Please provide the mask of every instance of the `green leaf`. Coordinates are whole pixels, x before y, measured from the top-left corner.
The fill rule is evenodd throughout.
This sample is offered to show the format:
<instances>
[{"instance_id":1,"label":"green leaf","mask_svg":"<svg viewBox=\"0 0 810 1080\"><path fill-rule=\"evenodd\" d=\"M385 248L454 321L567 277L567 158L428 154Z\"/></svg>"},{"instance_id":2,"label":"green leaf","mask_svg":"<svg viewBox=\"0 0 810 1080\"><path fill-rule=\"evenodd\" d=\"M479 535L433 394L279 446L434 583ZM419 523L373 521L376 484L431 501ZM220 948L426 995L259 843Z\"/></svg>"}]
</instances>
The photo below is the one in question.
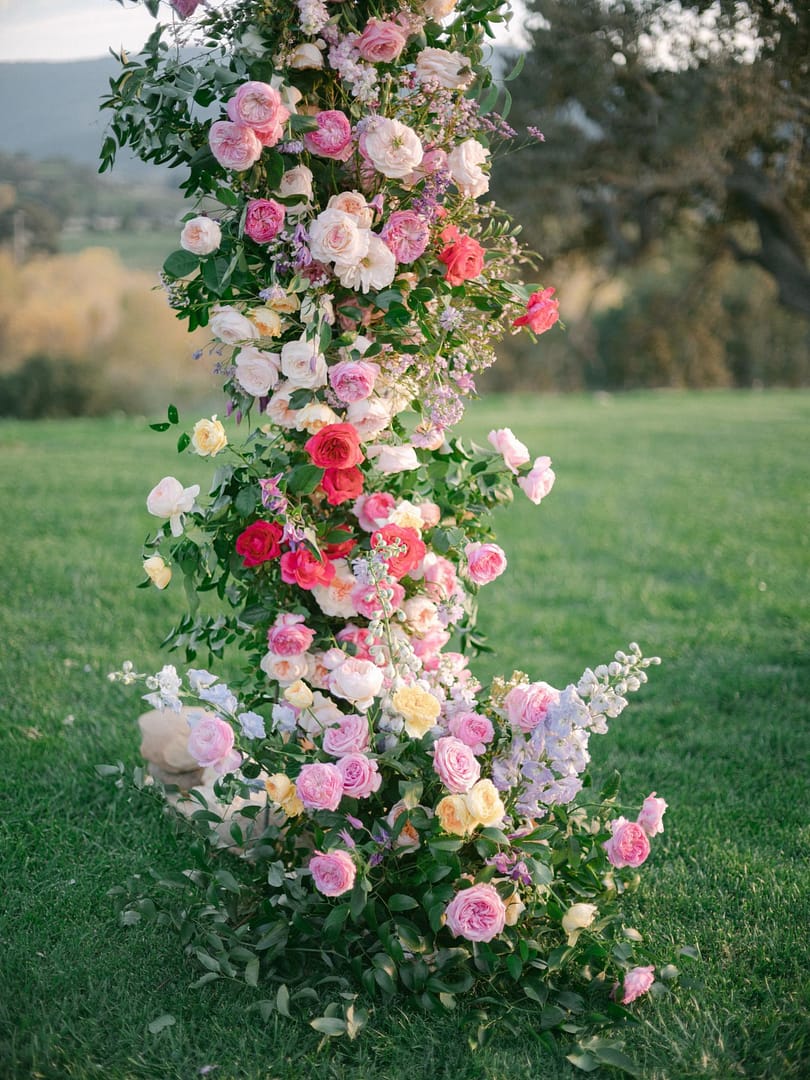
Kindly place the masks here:
<instances>
[{"instance_id":1,"label":"green leaf","mask_svg":"<svg viewBox=\"0 0 810 1080\"><path fill-rule=\"evenodd\" d=\"M219 187L216 192L216 198L224 205L234 208L240 205L240 201L238 195L230 189L223 187Z\"/></svg>"},{"instance_id":2,"label":"green leaf","mask_svg":"<svg viewBox=\"0 0 810 1080\"><path fill-rule=\"evenodd\" d=\"M388 901L388 906L391 911L398 912L409 910L419 907L418 902L413 897L403 894L394 894Z\"/></svg>"},{"instance_id":3,"label":"green leaf","mask_svg":"<svg viewBox=\"0 0 810 1080\"><path fill-rule=\"evenodd\" d=\"M599 797L604 801L612 799L618 794L621 782L621 775L618 770L614 770L603 786Z\"/></svg>"},{"instance_id":4,"label":"green leaf","mask_svg":"<svg viewBox=\"0 0 810 1080\"><path fill-rule=\"evenodd\" d=\"M276 995L276 1010L283 1016L290 1018L291 1015L289 1007L290 1003L290 996L289 991L285 984L281 984L278 988Z\"/></svg>"},{"instance_id":5,"label":"green leaf","mask_svg":"<svg viewBox=\"0 0 810 1080\"><path fill-rule=\"evenodd\" d=\"M179 423L179 413L176 405L170 404L167 411L168 419L171 424L175 425Z\"/></svg>"},{"instance_id":6,"label":"green leaf","mask_svg":"<svg viewBox=\"0 0 810 1080\"><path fill-rule=\"evenodd\" d=\"M339 1036L346 1033L346 1021L337 1017L333 1017L321 1016L310 1021L310 1026L320 1033L330 1037Z\"/></svg>"},{"instance_id":7,"label":"green leaf","mask_svg":"<svg viewBox=\"0 0 810 1080\"><path fill-rule=\"evenodd\" d=\"M608 1065L621 1070L631 1076L637 1077L641 1075L638 1066L623 1051L616 1047L600 1045L601 1046L594 1046L591 1051L598 1060L600 1064Z\"/></svg>"},{"instance_id":8,"label":"green leaf","mask_svg":"<svg viewBox=\"0 0 810 1080\"><path fill-rule=\"evenodd\" d=\"M190 252L181 249L173 252L166 258L163 265L163 269L167 276L174 278L182 278L188 276L198 269L199 263L199 257Z\"/></svg>"},{"instance_id":9,"label":"green leaf","mask_svg":"<svg viewBox=\"0 0 810 1080\"><path fill-rule=\"evenodd\" d=\"M259 967L259 958L255 956L246 965L244 977L247 985L254 987L258 985Z\"/></svg>"},{"instance_id":10,"label":"green leaf","mask_svg":"<svg viewBox=\"0 0 810 1080\"><path fill-rule=\"evenodd\" d=\"M503 80L505 82L510 82L516 79L520 74L523 69L526 59L527 53L521 51L514 66L511 71Z\"/></svg>"},{"instance_id":11,"label":"green leaf","mask_svg":"<svg viewBox=\"0 0 810 1080\"><path fill-rule=\"evenodd\" d=\"M583 1051L566 1055L566 1059L579 1069L586 1072L592 1072L599 1068L599 1062L589 1051Z\"/></svg>"},{"instance_id":12,"label":"green leaf","mask_svg":"<svg viewBox=\"0 0 810 1080\"><path fill-rule=\"evenodd\" d=\"M148 1031L152 1034L157 1034L167 1028L175 1024L176 1022L175 1018L170 1014L163 1014L148 1024Z\"/></svg>"},{"instance_id":13,"label":"green leaf","mask_svg":"<svg viewBox=\"0 0 810 1080\"><path fill-rule=\"evenodd\" d=\"M177 452L181 453L189 446L191 441L190 437L187 432L182 433L177 442Z\"/></svg>"},{"instance_id":14,"label":"green leaf","mask_svg":"<svg viewBox=\"0 0 810 1080\"><path fill-rule=\"evenodd\" d=\"M166 422L162 422L149 425L150 429L159 432L164 432L170 429L170 423Z\"/></svg>"},{"instance_id":15,"label":"green leaf","mask_svg":"<svg viewBox=\"0 0 810 1080\"><path fill-rule=\"evenodd\" d=\"M324 470L314 465L305 464L294 467L287 475L286 490L292 494L310 494L316 489L324 474Z\"/></svg>"}]
</instances>

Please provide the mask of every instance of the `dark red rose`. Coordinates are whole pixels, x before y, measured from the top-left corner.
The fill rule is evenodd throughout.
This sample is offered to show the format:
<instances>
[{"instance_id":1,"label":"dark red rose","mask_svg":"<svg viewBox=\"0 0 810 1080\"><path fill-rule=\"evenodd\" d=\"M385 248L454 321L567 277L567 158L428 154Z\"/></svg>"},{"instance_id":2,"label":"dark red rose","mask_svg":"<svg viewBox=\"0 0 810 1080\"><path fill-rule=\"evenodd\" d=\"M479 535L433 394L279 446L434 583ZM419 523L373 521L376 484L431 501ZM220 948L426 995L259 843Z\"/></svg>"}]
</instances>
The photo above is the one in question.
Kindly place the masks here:
<instances>
[{"instance_id":1,"label":"dark red rose","mask_svg":"<svg viewBox=\"0 0 810 1080\"><path fill-rule=\"evenodd\" d=\"M310 590L318 585L328 585L335 576L335 568L329 560L321 561L306 547L302 547L294 551L286 552L281 558L280 562L282 579L285 583L298 585L302 589Z\"/></svg>"},{"instance_id":2,"label":"dark red rose","mask_svg":"<svg viewBox=\"0 0 810 1080\"><path fill-rule=\"evenodd\" d=\"M282 526L276 523L259 520L247 527L237 538L235 546L236 552L244 557L244 567L252 567L275 558L280 554L280 544L283 533Z\"/></svg>"},{"instance_id":3,"label":"dark red rose","mask_svg":"<svg viewBox=\"0 0 810 1080\"><path fill-rule=\"evenodd\" d=\"M348 525L340 525L336 527L335 531L345 533L347 537L345 541L326 544L321 544L321 548L329 560L334 560L345 557L356 547L356 539Z\"/></svg>"},{"instance_id":4,"label":"dark red rose","mask_svg":"<svg viewBox=\"0 0 810 1080\"><path fill-rule=\"evenodd\" d=\"M345 502L356 499L362 492L364 479L362 472L356 466L348 468L326 468L320 485L326 493L328 503L333 506L338 506Z\"/></svg>"},{"instance_id":5,"label":"dark red rose","mask_svg":"<svg viewBox=\"0 0 810 1080\"><path fill-rule=\"evenodd\" d=\"M382 544L390 544L397 540L404 550L388 558L388 570L398 580L408 574L419 566L426 554L426 546L415 529L408 527L403 527L393 524L387 524L372 534L372 547L376 548Z\"/></svg>"},{"instance_id":6,"label":"dark red rose","mask_svg":"<svg viewBox=\"0 0 810 1080\"><path fill-rule=\"evenodd\" d=\"M359 465L364 459L357 430L349 423L325 425L305 443L305 447L314 465L329 469L348 469Z\"/></svg>"}]
</instances>

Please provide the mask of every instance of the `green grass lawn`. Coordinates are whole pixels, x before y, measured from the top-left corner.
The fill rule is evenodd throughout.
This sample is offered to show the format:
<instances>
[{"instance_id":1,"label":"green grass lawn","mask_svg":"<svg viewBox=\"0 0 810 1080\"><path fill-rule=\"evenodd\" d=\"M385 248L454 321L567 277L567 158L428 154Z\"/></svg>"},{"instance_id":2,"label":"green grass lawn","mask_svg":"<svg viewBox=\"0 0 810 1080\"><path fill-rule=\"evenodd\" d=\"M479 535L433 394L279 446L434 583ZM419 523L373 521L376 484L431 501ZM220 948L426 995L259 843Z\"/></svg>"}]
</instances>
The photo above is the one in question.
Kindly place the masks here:
<instances>
[{"instance_id":1,"label":"green grass lawn","mask_svg":"<svg viewBox=\"0 0 810 1080\"><path fill-rule=\"evenodd\" d=\"M595 775L621 768L625 801L636 804L654 788L671 804L630 915L666 959L682 944L698 944L703 960L677 962L691 982L667 998L636 1003L638 1023L623 1033L644 1078L733 1077L803 1078L809 1075L810 773L810 680L807 663L809 394L773 393L642 394L611 398L492 398L471 408L466 430L481 442L491 427L510 426L535 454L550 453L559 479L553 493L538 509L524 499L499 515L499 540L509 556L509 572L482 592L481 624L497 651L475 665L482 677L519 668L561 686L633 639L665 661L607 736L592 741ZM173 441L132 420L0 425L4 589L0 615L0 694L4 767L0 781L0 1077L188 1080L214 1064L213 1079L538 1080L582 1075L539 1042L535 1030L496 1034L482 1050L468 1048L474 1019L464 1007L442 1020L425 1016L404 999L391 1009L377 1008L359 1040L318 1049L319 1036L304 1023L275 1016L265 1023L250 1005L268 992L220 983L190 991L197 974L171 931L119 925L106 891L134 872L184 867L188 839L152 801L97 777L97 762L137 763L137 693L109 684L105 673L129 657L142 671L163 662L156 645L181 606L180 590L138 592L141 539L153 525L143 505L148 489L164 474L205 481L211 465L173 453ZM166 1012L177 1022L154 1035L147 1025Z\"/></svg>"}]
</instances>

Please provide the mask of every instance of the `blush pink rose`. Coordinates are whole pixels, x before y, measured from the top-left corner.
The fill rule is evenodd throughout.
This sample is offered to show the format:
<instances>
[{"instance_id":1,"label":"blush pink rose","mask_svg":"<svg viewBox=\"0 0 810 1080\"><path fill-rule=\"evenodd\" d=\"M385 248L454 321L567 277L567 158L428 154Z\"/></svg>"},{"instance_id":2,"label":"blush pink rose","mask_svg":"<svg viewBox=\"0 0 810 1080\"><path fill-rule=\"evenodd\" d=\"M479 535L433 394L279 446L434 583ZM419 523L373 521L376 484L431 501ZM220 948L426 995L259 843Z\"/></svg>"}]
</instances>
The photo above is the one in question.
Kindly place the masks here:
<instances>
[{"instance_id":1,"label":"blush pink rose","mask_svg":"<svg viewBox=\"0 0 810 1080\"><path fill-rule=\"evenodd\" d=\"M318 810L337 810L343 791L343 781L340 771L332 763L315 763L303 765L296 782L296 792L306 808Z\"/></svg>"},{"instance_id":2,"label":"blush pink rose","mask_svg":"<svg viewBox=\"0 0 810 1080\"><path fill-rule=\"evenodd\" d=\"M366 399L371 395L380 370L378 365L364 361L347 360L340 362L329 369L329 381L337 398L344 403L349 403Z\"/></svg>"},{"instance_id":3,"label":"blush pink rose","mask_svg":"<svg viewBox=\"0 0 810 1080\"><path fill-rule=\"evenodd\" d=\"M363 31L355 45L363 59L371 63L391 63L399 57L407 43L407 36L403 28L395 23L371 17L368 21Z\"/></svg>"},{"instance_id":4,"label":"blush pink rose","mask_svg":"<svg viewBox=\"0 0 810 1080\"><path fill-rule=\"evenodd\" d=\"M359 497L353 505L353 510L361 527L368 532L373 532L387 523L396 505L396 501L392 495L386 492L379 492Z\"/></svg>"},{"instance_id":5,"label":"blush pink rose","mask_svg":"<svg viewBox=\"0 0 810 1080\"><path fill-rule=\"evenodd\" d=\"M621 817L611 823L612 836L603 846L612 865L617 868L630 867L635 868L643 864L650 854L650 844L647 834L641 825Z\"/></svg>"},{"instance_id":6,"label":"blush pink rose","mask_svg":"<svg viewBox=\"0 0 810 1080\"><path fill-rule=\"evenodd\" d=\"M662 819L668 805L664 799L656 798L656 792L652 792L644 801L642 808L637 818L637 824L643 828L647 835L651 837L664 831Z\"/></svg>"},{"instance_id":7,"label":"blush pink rose","mask_svg":"<svg viewBox=\"0 0 810 1080\"><path fill-rule=\"evenodd\" d=\"M467 559L467 574L475 584L482 585L492 582L506 570L507 564L506 555L498 544L491 543L470 543L465 546L465 555Z\"/></svg>"},{"instance_id":8,"label":"blush pink rose","mask_svg":"<svg viewBox=\"0 0 810 1080\"><path fill-rule=\"evenodd\" d=\"M205 716L194 722L188 740L188 751L201 767L213 768L220 775L237 767L241 759L238 752L234 751L234 732L230 725L218 716Z\"/></svg>"},{"instance_id":9,"label":"blush pink rose","mask_svg":"<svg viewBox=\"0 0 810 1080\"><path fill-rule=\"evenodd\" d=\"M357 611L363 617L371 620L380 617L383 613L382 604L375 585L358 584L352 589L351 600ZM405 589L397 582L393 582L385 586L391 592L390 601L392 608L396 609L400 607L405 596Z\"/></svg>"},{"instance_id":10,"label":"blush pink rose","mask_svg":"<svg viewBox=\"0 0 810 1080\"><path fill-rule=\"evenodd\" d=\"M502 932L505 926L506 914L506 906L493 885L486 883L481 883L457 893L447 906L445 913L447 926L453 935L472 941L488 942Z\"/></svg>"},{"instance_id":11,"label":"blush pink rose","mask_svg":"<svg viewBox=\"0 0 810 1080\"><path fill-rule=\"evenodd\" d=\"M305 652L310 648L315 635L315 631L305 626L303 615L288 613L278 614L273 626L268 631L268 647L274 653L280 656L296 656Z\"/></svg>"},{"instance_id":12,"label":"blush pink rose","mask_svg":"<svg viewBox=\"0 0 810 1080\"><path fill-rule=\"evenodd\" d=\"M349 754L356 754L368 749L370 741L370 732L367 717L356 714L351 714L342 717L336 725L329 726L324 733L322 743L324 752L331 756L339 758Z\"/></svg>"},{"instance_id":13,"label":"blush pink rose","mask_svg":"<svg viewBox=\"0 0 810 1080\"><path fill-rule=\"evenodd\" d=\"M623 991L620 1003L624 1005L628 1004L649 991L655 980L653 964L648 966L637 966L627 972L623 981Z\"/></svg>"},{"instance_id":14,"label":"blush pink rose","mask_svg":"<svg viewBox=\"0 0 810 1080\"><path fill-rule=\"evenodd\" d=\"M209 134L209 143L212 153L219 164L228 169L238 172L246 171L258 160L262 152L262 144L252 128L228 121L217 121L212 124Z\"/></svg>"},{"instance_id":15,"label":"blush pink rose","mask_svg":"<svg viewBox=\"0 0 810 1080\"><path fill-rule=\"evenodd\" d=\"M419 214L409 210L397 210L392 213L379 234L399 263L409 264L417 260L425 251L429 242L430 232L428 224Z\"/></svg>"},{"instance_id":16,"label":"blush pink rose","mask_svg":"<svg viewBox=\"0 0 810 1080\"><path fill-rule=\"evenodd\" d=\"M424 669L428 671L437 671L440 665L440 656L441 650L451 638L450 632L440 628L436 628L421 636L412 639L411 644L414 652L421 661Z\"/></svg>"},{"instance_id":17,"label":"blush pink rose","mask_svg":"<svg viewBox=\"0 0 810 1080\"><path fill-rule=\"evenodd\" d=\"M533 731L544 721L551 705L559 702L560 692L543 681L529 684L521 684L511 689L504 699L504 704L510 724L526 733Z\"/></svg>"},{"instance_id":18,"label":"blush pink rose","mask_svg":"<svg viewBox=\"0 0 810 1080\"><path fill-rule=\"evenodd\" d=\"M261 143L266 146L274 146L282 137L284 125L290 116L289 110L283 105L280 93L267 83L256 81L248 81L240 86L235 96L230 99L226 107L229 119L235 123L244 125L252 129Z\"/></svg>"},{"instance_id":19,"label":"blush pink rose","mask_svg":"<svg viewBox=\"0 0 810 1080\"><path fill-rule=\"evenodd\" d=\"M509 428L490 431L487 437L490 444L502 455L507 466L513 473L517 474L519 466L530 460L530 454L527 447L517 438Z\"/></svg>"},{"instance_id":20,"label":"blush pink rose","mask_svg":"<svg viewBox=\"0 0 810 1080\"><path fill-rule=\"evenodd\" d=\"M379 773L377 762L361 753L351 753L340 758L337 762L337 767L341 773L343 780L343 795L355 798L366 798L379 789L382 779Z\"/></svg>"},{"instance_id":21,"label":"blush pink rose","mask_svg":"<svg viewBox=\"0 0 810 1080\"><path fill-rule=\"evenodd\" d=\"M445 736L438 739L434 745L434 768L444 785L453 793L459 794L470 790L480 777L480 765L470 747L454 736Z\"/></svg>"},{"instance_id":22,"label":"blush pink rose","mask_svg":"<svg viewBox=\"0 0 810 1080\"><path fill-rule=\"evenodd\" d=\"M354 646L354 655L358 658L372 661L371 646L383 644L382 639L376 637L367 629L350 623L335 635L339 644L349 643Z\"/></svg>"},{"instance_id":23,"label":"blush pink rose","mask_svg":"<svg viewBox=\"0 0 810 1080\"><path fill-rule=\"evenodd\" d=\"M268 243L275 238L284 227L285 215L286 211L284 206L271 199L255 199L248 203L245 220L244 232L257 243Z\"/></svg>"},{"instance_id":24,"label":"blush pink rose","mask_svg":"<svg viewBox=\"0 0 810 1080\"><path fill-rule=\"evenodd\" d=\"M324 896L338 896L352 889L356 875L356 868L348 852L338 850L324 852L316 851L310 861L309 868L311 870L315 886Z\"/></svg>"},{"instance_id":25,"label":"blush pink rose","mask_svg":"<svg viewBox=\"0 0 810 1080\"><path fill-rule=\"evenodd\" d=\"M484 715L471 712L460 712L452 716L448 722L448 727L451 734L470 748L475 755L484 753L486 744L492 741L494 734L494 728L489 718Z\"/></svg>"},{"instance_id":26,"label":"blush pink rose","mask_svg":"<svg viewBox=\"0 0 810 1080\"><path fill-rule=\"evenodd\" d=\"M306 149L316 155L342 161L348 160L352 152L352 135L350 122L346 115L338 110L326 110L316 114L315 119L318 125L318 130L305 133L304 140Z\"/></svg>"},{"instance_id":27,"label":"blush pink rose","mask_svg":"<svg viewBox=\"0 0 810 1080\"><path fill-rule=\"evenodd\" d=\"M425 500L417 505L417 509L424 523L425 528L431 528L437 525L441 518L441 509L435 502Z\"/></svg>"},{"instance_id":28,"label":"blush pink rose","mask_svg":"<svg viewBox=\"0 0 810 1080\"><path fill-rule=\"evenodd\" d=\"M555 290L552 286L531 295L527 305L527 312L513 321L513 326L528 326L534 333L539 334L543 333L552 327L559 319L559 303L553 296Z\"/></svg>"},{"instance_id":29,"label":"blush pink rose","mask_svg":"<svg viewBox=\"0 0 810 1080\"><path fill-rule=\"evenodd\" d=\"M554 472L551 468L551 459L547 456L537 458L534 462L532 470L524 477L519 477L517 483L532 502L539 505L542 500L551 490L554 484L556 477Z\"/></svg>"}]
</instances>

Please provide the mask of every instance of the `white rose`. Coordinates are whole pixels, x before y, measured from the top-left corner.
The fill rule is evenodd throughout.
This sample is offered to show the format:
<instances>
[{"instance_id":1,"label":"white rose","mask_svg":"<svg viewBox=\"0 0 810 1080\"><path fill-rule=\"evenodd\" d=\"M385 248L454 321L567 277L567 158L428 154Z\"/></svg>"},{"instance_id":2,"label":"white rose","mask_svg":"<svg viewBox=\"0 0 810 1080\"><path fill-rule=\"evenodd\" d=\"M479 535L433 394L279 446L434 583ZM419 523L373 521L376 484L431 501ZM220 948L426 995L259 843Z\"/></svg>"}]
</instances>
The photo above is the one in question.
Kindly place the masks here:
<instances>
[{"instance_id":1,"label":"white rose","mask_svg":"<svg viewBox=\"0 0 810 1080\"><path fill-rule=\"evenodd\" d=\"M353 217L360 228L369 229L373 223L374 211L367 203L365 197L359 192L353 190L339 193L330 197L326 209L334 209L342 211Z\"/></svg>"},{"instance_id":2,"label":"white rose","mask_svg":"<svg viewBox=\"0 0 810 1080\"><path fill-rule=\"evenodd\" d=\"M166 564L162 557L157 554L146 559L143 564L143 570L155 586L160 590L165 589L170 582L172 575L171 567Z\"/></svg>"},{"instance_id":3,"label":"white rose","mask_svg":"<svg viewBox=\"0 0 810 1080\"><path fill-rule=\"evenodd\" d=\"M157 517L169 519L173 536L179 536L183 533L182 515L192 510L195 498L200 492L200 485L193 485L185 489L175 477L169 476L164 478L152 489L147 498L146 504L148 512Z\"/></svg>"},{"instance_id":4,"label":"white rose","mask_svg":"<svg viewBox=\"0 0 810 1080\"><path fill-rule=\"evenodd\" d=\"M255 326L245 317L232 306L216 306L210 322L211 333L222 342L233 345L242 342L256 339L259 335Z\"/></svg>"},{"instance_id":5,"label":"white rose","mask_svg":"<svg viewBox=\"0 0 810 1080\"><path fill-rule=\"evenodd\" d=\"M283 174L278 187L278 194L284 198L301 196L300 202L286 206L287 214L298 215L306 211L311 204L313 193L313 175L310 169L304 165L299 165Z\"/></svg>"},{"instance_id":6,"label":"white rose","mask_svg":"<svg viewBox=\"0 0 810 1080\"><path fill-rule=\"evenodd\" d=\"M454 148L448 156L448 167L453 181L461 194L467 197L476 198L489 190L489 179L479 166L489 158L489 151L475 139L468 139Z\"/></svg>"},{"instance_id":7,"label":"white rose","mask_svg":"<svg viewBox=\"0 0 810 1080\"><path fill-rule=\"evenodd\" d=\"M346 699L362 711L366 711L373 703L375 697L383 686L383 672L373 662L351 657L349 657L331 672L329 682L331 692L337 696Z\"/></svg>"},{"instance_id":8,"label":"white rose","mask_svg":"<svg viewBox=\"0 0 810 1080\"><path fill-rule=\"evenodd\" d=\"M279 92L282 104L292 114L297 113L297 106L304 96L299 89L285 82L281 76L275 75L270 80L271 87Z\"/></svg>"},{"instance_id":9,"label":"white rose","mask_svg":"<svg viewBox=\"0 0 810 1080\"><path fill-rule=\"evenodd\" d=\"M295 428L299 431L306 431L310 434L315 434L325 426L340 423L340 418L327 404L313 400L296 412Z\"/></svg>"},{"instance_id":10,"label":"white rose","mask_svg":"<svg viewBox=\"0 0 810 1080\"><path fill-rule=\"evenodd\" d=\"M283 344L281 352L281 371L286 377L291 388L316 388L327 384L327 369L324 355L318 352L314 344L304 338Z\"/></svg>"},{"instance_id":11,"label":"white rose","mask_svg":"<svg viewBox=\"0 0 810 1080\"><path fill-rule=\"evenodd\" d=\"M248 393L258 397L266 396L271 389L278 383L280 358L278 354L265 352L252 346L242 348L235 361L237 382Z\"/></svg>"},{"instance_id":12,"label":"white rose","mask_svg":"<svg viewBox=\"0 0 810 1080\"><path fill-rule=\"evenodd\" d=\"M402 500L395 508L390 517L389 521L402 527L408 527L416 529L420 533L425 526L425 522L419 508L414 504L408 500Z\"/></svg>"},{"instance_id":13,"label":"white rose","mask_svg":"<svg viewBox=\"0 0 810 1080\"><path fill-rule=\"evenodd\" d=\"M445 89L467 89L476 78L470 67L470 60L461 53L434 48L424 48L417 57L415 68L417 79L422 83L433 83Z\"/></svg>"},{"instance_id":14,"label":"white rose","mask_svg":"<svg viewBox=\"0 0 810 1080\"><path fill-rule=\"evenodd\" d=\"M364 143L365 152L377 171L390 178L402 178L411 173L421 162L424 155L422 144L416 132L406 125L397 120L388 118L379 118L366 132Z\"/></svg>"},{"instance_id":15,"label":"white rose","mask_svg":"<svg viewBox=\"0 0 810 1080\"><path fill-rule=\"evenodd\" d=\"M312 703L307 711L300 714L297 720L298 726L304 731L311 736L321 735L328 727L341 721L344 714L330 698L316 691L312 698Z\"/></svg>"},{"instance_id":16,"label":"white rose","mask_svg":"<svg viewBox=\"0 0 810 1080\"><path fill-rule=\"evenodd\" d=\"M390 399L372 395L371 397L355 402L350 403L346 411L347 421L352 424L358 432L360 439L364 442L377 436L389 426L395 414L393 404Z\"/></svg>"},{"instance_id":17,"label":"white rose","mask_svg":"<svg viewBox=\"0 0 810 1080\"><path fill-rule=\"evenodd\" d=\"M315 586L311 592L322 611L328 616L334 617L349 618L356 616L358 612L352 600L352 592L357 582L349 567L348 562L344 559L337 559L332 562L336 574L328 586Z\"/></svg>"},{"instance_id":18,"label":"white rose","mask_svg":"<svg viewBox=\"0 0 810 1080\"><path fill-rule=\"evenodd\" d=\"M447 17L455 8L457 0L423 0L423 11L428 18L438 22Z\"/></svg>"},{"instance_id":19,"label":"white rose","mask_svg":"<svg viewBox=\"0 0 810 1080\"><path fill-rule=\"evenodd\" d=\"M323 57L321 51L316 44L309 42L305 42L296 46L288 57L288 66L294 69L300 70L311 69L318 69L323 67Z\"/></svg>"},{"instance_id":20,"label":"white rose","mask_svg":"<svg viewBox=\"0 0 810 1080\"><path fill-rule=\"evenodd\" d=\"M277 386L265 410L265 414L269 417L276 426L287 429L292 429L296 427L298 413L290 407L290 397L297 387L285 381Z\"/></svg>"},{"instance_id":21,"label":"white rose","mask_svg":"<svg viewBox=\"0 0 810 1080\"><path fill-rule=\"evenodd\" d=\"M272 679L276 681L282 686L290 686L300 680L308 677L312 666L311 658L305 653L294 656L281 656L269 651L260 662L261 669Z\"/></svg>"},{"instance_id":22,"label":"white rose","mask_svg":"<svg viewBox=\"0 0 810 1080\"><path fill-rule=\"evenodd\" d=\"M180 247L196 255L203 256L210 254L218 249L221 243L221 228L217 222L205 216L199 216L191 219L184 225L180 238Z\"/></svg>"},{"instance_id":23,"label":"white rose","mask_svg":"<svg viewBox=\"0 0 810 1080\"><path fill-rule=\"evenodd\" d=\"M569 936L569 944L572 944L571 938L573 935L575 944L578 932L590 926L593 922L598 912L598 906L585 902L572 905L566 912L562 920L562 927Z\"/></svg>"},{"instance_id":24,"label":"white rose","mask_svg":"<svg viewBox=\"0 0 810 1080\"><path fill-rule=\"evenodd\" d=\"M339 262L350 265L354 265L365 256L368 250L370 233L368 229L360 227L355 217L339 209L328 208L319 214L309 228L310 249L314 257L321 262Z\"/></svg>"},{"instance_id":25,"label":"white rose","mask_svg":"<svg viewBox=\"0 0 810 1080\"><path fill-rule=\"evenodd\" d=\"M399 446L392 446L385 444L375 444L366 447L365 453L367 457L374 462L374 467L379 471L385 474L390 474L413 470L419 467L419 462L414 447L409 445Z\"/></svg>"},{"instance_id":26,"label":"white rose","mask_svg":"<svg viewBox=\"0 0 810 1080\"><path fill-rule=\"evenodd\" d=\"M356 263L350 265L342 260L335 263L334 270L342 285L349 289L366 293L371 290L378 291L385 288L392 283L396 274L396 258L386 244L376 234L368 233L369 241L367 253Z\"/></svg>"}]
</instances>

